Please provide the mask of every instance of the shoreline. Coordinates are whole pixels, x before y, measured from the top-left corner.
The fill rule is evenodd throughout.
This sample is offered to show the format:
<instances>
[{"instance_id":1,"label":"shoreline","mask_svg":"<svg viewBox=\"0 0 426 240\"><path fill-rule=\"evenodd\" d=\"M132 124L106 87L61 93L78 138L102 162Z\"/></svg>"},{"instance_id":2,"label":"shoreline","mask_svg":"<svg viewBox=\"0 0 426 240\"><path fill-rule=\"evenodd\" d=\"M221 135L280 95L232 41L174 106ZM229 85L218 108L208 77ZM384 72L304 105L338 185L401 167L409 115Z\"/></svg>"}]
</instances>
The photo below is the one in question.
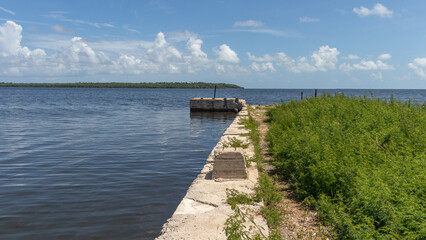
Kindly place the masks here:
<instances>
[{"instance_id":1,"label":"shoreline","mask_svg":"<svg viewBox=\"0 0 426 240\"><path fill-rule=\"evenodd\" d=\"M211 89L215 88L222 89L245 89L242 87L234 84L220 83L193 82L133 82L84 82L62 83L20 83L0 82L0 87L38 87L61 88L168 88L175 89L173 88L181 89L179 88L188 89Z\"/></svg>"}]
</instances>

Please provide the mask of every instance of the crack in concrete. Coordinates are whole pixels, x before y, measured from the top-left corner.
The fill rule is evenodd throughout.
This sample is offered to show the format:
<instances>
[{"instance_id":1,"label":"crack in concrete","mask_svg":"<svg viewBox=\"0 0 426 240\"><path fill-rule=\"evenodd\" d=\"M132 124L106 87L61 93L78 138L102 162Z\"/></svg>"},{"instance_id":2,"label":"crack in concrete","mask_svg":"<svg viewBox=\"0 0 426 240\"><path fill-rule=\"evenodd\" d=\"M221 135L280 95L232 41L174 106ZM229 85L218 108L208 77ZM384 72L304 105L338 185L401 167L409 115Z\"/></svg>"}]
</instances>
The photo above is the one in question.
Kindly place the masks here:
<instances>
[{"instance_id":1,"label":"crack in concrete","mask_svg":"<svg viewBox=\"0 0 426 240\"><path fill-rule=\"evenodd\" d=\"M215 207L218 207L218 205L211 203L199 200L192 198L188 198L186 199L192 200L199 203Z\"/></svg>"}]
</instances>

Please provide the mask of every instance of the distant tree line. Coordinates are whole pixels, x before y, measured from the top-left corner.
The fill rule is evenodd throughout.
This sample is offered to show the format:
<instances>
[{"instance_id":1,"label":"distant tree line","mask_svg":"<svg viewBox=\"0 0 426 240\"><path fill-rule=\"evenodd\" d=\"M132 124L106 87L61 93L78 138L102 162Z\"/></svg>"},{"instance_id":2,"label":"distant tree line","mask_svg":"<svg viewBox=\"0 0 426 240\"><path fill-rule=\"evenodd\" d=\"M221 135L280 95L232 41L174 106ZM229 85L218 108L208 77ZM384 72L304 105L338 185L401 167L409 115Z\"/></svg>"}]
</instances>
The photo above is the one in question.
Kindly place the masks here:
<instances>
[{"instance_id":1,"label":"distant tree line","mask_svg":"<svg viewBox=\"0 0 426 240\"><path fill-rule=\"evenodd\" d=\"M143 82L139 83L113 82L108 82L104 83L98 82L88 82L66 83L10 83L0 82L0 87L59 87L82 88L189 88L204 89L217 87L223 89L242 89L243 87L234 84L218 83L192 82L157 82L147 83Z\"/></svg>"}]
</instances>

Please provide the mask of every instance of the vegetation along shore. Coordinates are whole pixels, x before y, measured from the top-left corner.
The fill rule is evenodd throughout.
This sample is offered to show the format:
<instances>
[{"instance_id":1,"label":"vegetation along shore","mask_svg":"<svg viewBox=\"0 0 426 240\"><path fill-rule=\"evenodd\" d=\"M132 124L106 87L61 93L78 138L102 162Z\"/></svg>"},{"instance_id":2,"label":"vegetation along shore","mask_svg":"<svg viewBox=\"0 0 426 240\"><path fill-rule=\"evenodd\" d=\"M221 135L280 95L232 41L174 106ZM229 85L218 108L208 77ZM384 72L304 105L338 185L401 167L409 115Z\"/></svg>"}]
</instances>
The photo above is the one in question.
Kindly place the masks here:
<instances>
[{"instance_id":1,"label":"vegetation along shore","mask_svg":"<svg viewBox=\"0 0 426 240\"><path fill-rule=\"evenodd\" d=\"M235 210L237 204L247 204L259 198L266 204L261 213L267 220L270 231L269 239L426 239L426 233L426 164L425 147L426 105L418 103L375 99L364 97L349 97L342 95L314 97L267 106L249 106L250 117L245 123L255 150L255 157L251 160L256 162L260 172L259 185L254 196L249 196L238 193L230 194L228 201ZM266 239L261 236L249 237L247 227L243 225L244 219L241 215L241 211L236 211L236 215L228 219L225 229L228 239Z\"/></svg>"},{"instance_id":2,"label":"vegetation along shore","mask_svg":"<svg viewBox=\"0 0 426 240\"><path fill-rule=\"evenodd\" d=\"M81 88L184 88L207 89L215 88L226 89L243 89L243 87L234 84L218 83L192 82L154 82L150 83L148 82L134 83L112 82L104 82L106 83L98 82L88 82L66 83L10 83L0 82L0 87L58 87Z\"/></svg>"},{"instance_id":3,"label":"vegetation along shore","mask_svg":"<svg viewBox=\"0 0 426 240\"><path fill-rule=\"evenodd\" d=\"M331 226L337 239L426 239L426 233L426 176L425 135L426 117L425 104L396 101L392 98L388 101L363 97L353 97L324 95L320 97L288 102L271 107L266 114L269 127L267 138L275 174L292 188L295 198L314 208L318 213L319 219L326 225Z\"/></svg>"}]
</instances>

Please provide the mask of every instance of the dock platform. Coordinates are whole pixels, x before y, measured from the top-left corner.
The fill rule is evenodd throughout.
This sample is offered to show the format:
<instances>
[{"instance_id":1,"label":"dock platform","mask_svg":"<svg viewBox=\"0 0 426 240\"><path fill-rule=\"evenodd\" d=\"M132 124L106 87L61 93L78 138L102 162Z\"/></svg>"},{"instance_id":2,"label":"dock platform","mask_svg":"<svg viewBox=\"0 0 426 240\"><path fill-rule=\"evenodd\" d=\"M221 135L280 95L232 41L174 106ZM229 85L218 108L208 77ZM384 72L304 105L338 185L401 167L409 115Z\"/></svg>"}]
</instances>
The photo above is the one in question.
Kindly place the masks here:
<instances>
[{"instance_id":1,"label":"dock platform","mask_svg":"<svg viewBox=\"0 0 426 240\"><path fill-rule=\"evenodd\" d=\"M246 104L245 100L236 98L192 98L190 101L190 110L198 112L202 111L219 112L239 112Z\"/></svg>"}]
</instances>

